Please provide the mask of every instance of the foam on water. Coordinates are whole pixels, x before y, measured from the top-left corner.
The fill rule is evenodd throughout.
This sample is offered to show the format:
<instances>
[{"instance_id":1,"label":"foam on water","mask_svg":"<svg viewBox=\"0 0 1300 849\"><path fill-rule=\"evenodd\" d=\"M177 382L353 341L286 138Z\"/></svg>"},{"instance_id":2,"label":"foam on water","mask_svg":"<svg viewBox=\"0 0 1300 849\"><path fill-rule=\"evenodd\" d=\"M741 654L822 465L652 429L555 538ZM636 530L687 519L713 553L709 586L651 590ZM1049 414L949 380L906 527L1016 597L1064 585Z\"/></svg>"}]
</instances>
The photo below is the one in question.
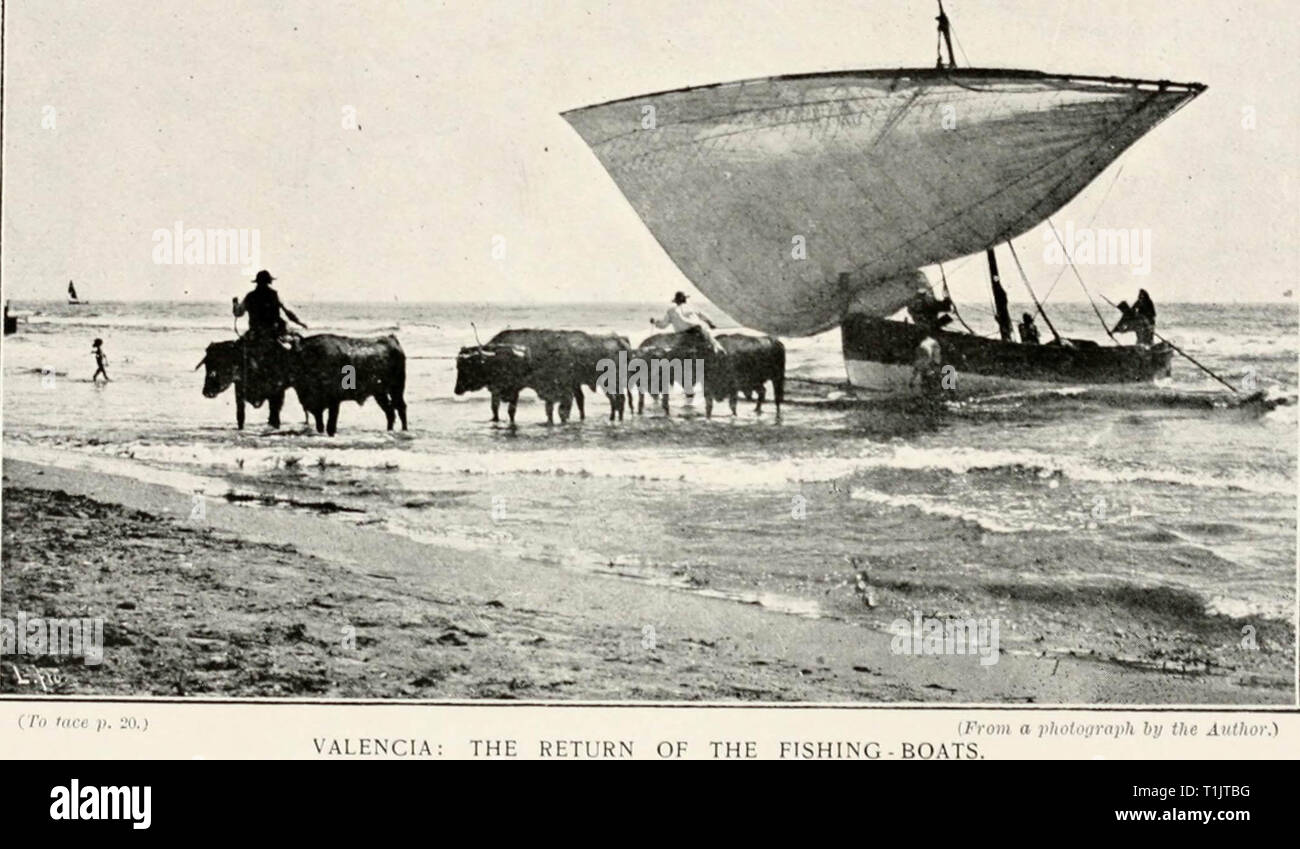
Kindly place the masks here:
<instances>
[{"instance_id":1,"label":"foam on water","mask_svg":"<svg viewBox=\"0 0 1300 849\"><path fill-rule=\"evenodd\" d=\"M311 437L269 447L198 442L175 444L134 442L82 447L86 453L125 455L160 466L181 465L218 470L268 471L283 468L287 459L303 467L318 466L423 474L510 475L537 473L687 482L705 487L736 488L785 488L792 484L826 482L873 470L939 472L957 476L984 473L1012 472L1046 479L1053 477L1099 484L1149 483L1285 496L1295 494L1295 484L1279 476L1212 477L1202 472L1169 468L1108 465L1102 461L1050 455L1036 450L993 450L956 447L920 447L903 444L870 445L855 455L825 453L775 457L765 453L737 451L724 454L677 447L662 448L582 447L489 452L459 449L424 451L417 446L392 447L394 437L377 437L336 446Z\"/></svg>"},{"instance_id":2,"label":"foam on water","mask_svg":"<svg viewBox=\"0 0 1300 849\"><path fill-rule=\"evenodd\" d=\"M96 452L63 450L5 440L4 456L10 459L40 464L62 469L91 471L124 477L144 483L166 486L182 492L199 493L209 496L223 496L236 492L229 482L214 475L201 475L179 468L154 466L119 457Z\"/></svg>"},{"instance_id":3,"label":"foam on water","mask_svg":"<svg viewBox=\"0 0 1300 849\"><path fill-rule=\"evenodd\" d=\"M1070 526L1056 525L1030 519L1018 523L1009 521L1005 511L996 513L986 510L972 509L950 500L926 496L889 494L861 488L852 488L850 498L892 508L913 508L929 515L959 519L979 526L982 530L993 533L1018 533L1036 530L1047 531L1060 531L1071 530Z\"/></svg>"}]
</instances>

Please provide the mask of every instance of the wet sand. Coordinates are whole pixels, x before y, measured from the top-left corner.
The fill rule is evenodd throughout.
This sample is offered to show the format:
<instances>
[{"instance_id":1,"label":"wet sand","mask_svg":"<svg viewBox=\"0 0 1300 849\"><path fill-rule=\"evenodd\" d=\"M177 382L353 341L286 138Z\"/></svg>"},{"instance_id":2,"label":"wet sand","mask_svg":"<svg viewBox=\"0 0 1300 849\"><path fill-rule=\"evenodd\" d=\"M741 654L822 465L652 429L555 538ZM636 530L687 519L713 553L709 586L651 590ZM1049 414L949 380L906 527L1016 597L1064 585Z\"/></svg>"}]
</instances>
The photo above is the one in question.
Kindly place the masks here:
<instances>
[{"instance_id":1,"label":"wet sand","mask_svg":"<svg viewBox=\"0 0 1300 849\"><path fill-rule=\"evenodd\" d=\"M1293 637L1282 625L1266 626L1257 636L1261 650L1234 654L1237 621L1204 616L1156 593L1134 625L1131 600L1097 594L1068 600L1058 622L1034 623L1031 615L1015 618L1018 603L1035 604L1033 580L971 581L980 594L1000 597L1020 631L993 666L970 656L914 656L891 653L891 637L848 609L863 602L844 575L827 576L829 618L810 618L638 581L437 546L296 509L207 501L202 520L192 520L188 493L105 474L5 461L3 498L3 615L102 616L105 621L104 664L43 658L36 665L60 667L60 693L209 697L717 701L1037 703L1042 704L1284 704L1293 702ZM888 610L891 594L911 598L925 579L921 557L891 563L872 578L872 602ZM1106 647L1117 639L1153 643L1148 662L1136 664ZM1067 629L1078 648L1074 654L1031 649L1055 628ZM1007 562L1069 556L1068 551L1008 552ZM5 675L0 690L31 693ZM959 602L964 589L950 586L942 591ZM1169 655L1170 664L1152 664L1150 656Z\"/></svg>"}]
</instances>

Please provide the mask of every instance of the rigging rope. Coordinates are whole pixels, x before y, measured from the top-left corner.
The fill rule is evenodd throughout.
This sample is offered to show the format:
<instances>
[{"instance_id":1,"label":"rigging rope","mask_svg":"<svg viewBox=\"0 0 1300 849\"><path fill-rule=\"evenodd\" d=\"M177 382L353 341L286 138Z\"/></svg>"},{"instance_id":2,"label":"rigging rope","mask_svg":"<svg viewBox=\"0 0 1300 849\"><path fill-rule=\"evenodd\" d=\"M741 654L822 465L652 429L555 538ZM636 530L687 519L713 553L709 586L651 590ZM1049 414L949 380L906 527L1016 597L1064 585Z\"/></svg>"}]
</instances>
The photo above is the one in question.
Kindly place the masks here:
<instances>
[{"instance_id":1,"label":"rigging rope","mask_svg":"<svg viewBox=\"0 0 1300 849\"><path fill-rule=\"evenodd\" d=\"M1121 164L1110 184L1089 221L1086 227L1090 228L1095 221L1123 170L1123 165ZM1044 296L1042 301L1046 302L1059 281L1064 275L1067 269L1063 266Z\"/></svg>"},{"instance_id":2,"label":"rigging rope","mask_svg":"<svg viewBox=\"0 0 1300 849\"><path fill-rule=\"evenodd\" d=\"M1006 243L1011 252L1016 265L1024 283L1039 313L1042 317L1056 340L1061 342L1061 338L1051 321L1043 309L1030 283L1016 252L1012 241L1008 239Z\"/></svg>"},{"instance_id":3,"label":"rigging rope","mask_svg":"<svg viewBox=\"0 0 1300 849\"><path fill-rule=\"evenodd\" d=\"M1108 336L1116 345L1121 345L1115 337L1098 308L1096 303L1073 262L1069 250L1064 243L1050 218L1048 218L1047 223L1061 247L1068 266L1073 272L1085 294L1088 298L1089 302Z\"/></svg>"},{"instance_id":4,"label":"rigging rope","mask_svg":"<svg viewBox=\"0 0 1300 849\"><path fill-rule=\"evenodd\" d=\"M973 67L958 36L953 31L953 37L957 44L958 49L962 56L966 67Z\"/></svg>"}]
</instances>

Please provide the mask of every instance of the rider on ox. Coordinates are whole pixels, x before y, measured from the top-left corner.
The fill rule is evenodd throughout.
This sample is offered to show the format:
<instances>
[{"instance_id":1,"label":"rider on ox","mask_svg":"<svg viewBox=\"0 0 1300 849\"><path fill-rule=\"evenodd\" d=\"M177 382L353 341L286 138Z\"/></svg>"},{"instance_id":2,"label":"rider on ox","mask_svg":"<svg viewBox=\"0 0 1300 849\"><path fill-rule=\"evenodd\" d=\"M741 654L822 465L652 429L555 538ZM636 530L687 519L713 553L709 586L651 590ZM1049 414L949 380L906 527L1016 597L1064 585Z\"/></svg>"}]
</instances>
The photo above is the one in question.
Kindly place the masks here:
<instances>
[{"instance_id":1,"label":"rider on ox","mask_svg":"<svg viewBox=\"0 0 1300 849\"><path fill-rule=\"evenodd\" d=\"M653 318L649 319L655 327L662 329L670 327L677 333L693 331L701 335L714 353L725 356L726 352L713 336L711 330L716 328L715 323L707 316L697 309L686 306L687 296L679 290L673 298L673 306L668 309L664 317L660 319Z\"/></svg>"},{"instance_id":2,"label":"rider on ox","mask_svg":"<svg viewBox=\"0 0 1300 849\"><path fill-rule=\"evenodd\" d=\"M240 380L236 386L237 424L243 428L243 402L247 400L258 407L264 399L270 402L269 425L279 427L279 415L287 382L286 343L292 348L300 339L296 333L288 330L285 322L280 316L281 311L292 321L304 329L308 327L279 298L278 294L270 285L275 278L267 270L260 270L253 281L257 286L242 299L232 298L234 316L248 315L248 330L237 342Z\"/></svg>"},{"instance_id":3,"label":"rider on ox","mask_svg":"<svg viewBox=\"0 0 1300 849\"><path fill-rule=\"evenodd\" d=\"M279 316L281 311L292 321L304 329L308 328L291 310L280 301L278 294L271 286L274 277L266 270L260 270L253 281L257 286L241 300L237 298L233 299L233 315L238 317L248 313L249 323L249 333L259 338L279 341L288 334L286 322Z\"/></svg>"}]
</instances>

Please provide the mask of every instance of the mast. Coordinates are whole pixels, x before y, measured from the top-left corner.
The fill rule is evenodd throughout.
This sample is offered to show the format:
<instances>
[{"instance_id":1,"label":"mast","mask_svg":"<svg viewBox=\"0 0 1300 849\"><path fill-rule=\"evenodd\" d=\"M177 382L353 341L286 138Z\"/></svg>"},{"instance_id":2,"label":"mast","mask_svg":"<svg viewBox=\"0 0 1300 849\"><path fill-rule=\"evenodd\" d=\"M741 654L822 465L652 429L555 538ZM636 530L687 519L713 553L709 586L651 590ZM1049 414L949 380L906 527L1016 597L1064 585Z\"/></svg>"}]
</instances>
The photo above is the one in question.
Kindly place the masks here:
<instances>
[{"instance_id":1,"label":"mast","mask_svg":"<svg viewBox=\"0 0 1300 849\"><path fill-rule=\"evenodd\" d=\"M952 43L950 22L942 6L942 0L939 0L939 14L936 19L938 23L938 31L946 45L948 56L947 68L956 68L955 56ZM944 67L942 52L937 57L936 67L940 68Z\"/></svg>"},{"instance_id":2,"label":"mast","mask_svg":"<svg viewBox=\"0 0 1300 849\"><path fill-rule=\"evenodd\" d=\"M1007 295L1001 284L997 262L993 246L986 248L986 254L989 267L991 287L1001 340L1005 342L1013 341L1013 323L1009 313ZM939 0L938 31L947 49L948 59L947 68L957 68L952 42L950 21L942 5L942 0ZM937 57L937 67L944 67L942 52Z\"/></svg>"},{"instance_id":3,"label":"mast","mask_svg":"<svg viewBox=\"0 0 1300 849\"><path fill-rule=\"evenodd\" d=\"M1007 295L1001 284L995 253L993 247L989 247L986 251L989 266L991 285L998 324L1002 341L1007 342L1013 341L1012 336L1013 325L1008 309Z\"/></svg>"}]
</instances>

